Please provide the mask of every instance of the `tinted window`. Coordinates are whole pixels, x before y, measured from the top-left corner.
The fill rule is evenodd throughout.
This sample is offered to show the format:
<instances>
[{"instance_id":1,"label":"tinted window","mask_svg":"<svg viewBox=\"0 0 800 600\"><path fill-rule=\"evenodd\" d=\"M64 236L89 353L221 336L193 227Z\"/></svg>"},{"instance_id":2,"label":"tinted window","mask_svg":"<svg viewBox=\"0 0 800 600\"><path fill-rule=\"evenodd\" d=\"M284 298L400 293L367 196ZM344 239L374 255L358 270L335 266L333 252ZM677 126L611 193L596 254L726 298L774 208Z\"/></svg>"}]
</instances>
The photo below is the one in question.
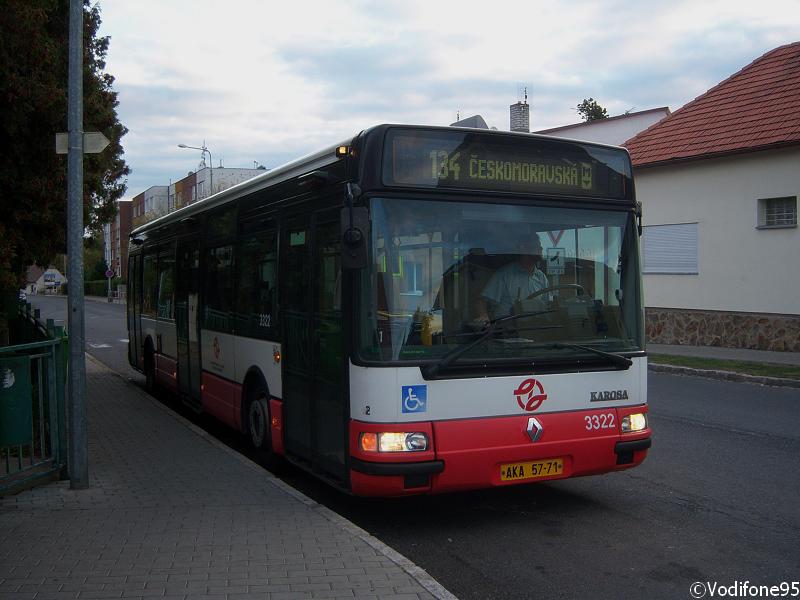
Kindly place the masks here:
<instances>
[{"instance_id":1,"label":"tinted window","mask_svg":"<svg viewBox=\"0 0 800 600\"><path fill-rule=\"evenodd\" d=\"M275 316L277 260L276 233L270 230L250 237L239 243L237 250L237 262L236 333L252 337L267 337L276 325Z\"/></svg>"},{"instance_id":2,"label":"tinted window","mask_svg":"<svg viewBox=\"0 0 800 600\"><path fill-rule=\"evenodd\" d=\"M174 245L160 252L158 266L158 301L157 305L158 317L164 319L174 319L174 270L175 264Z\"/></svg>"},{"instance_id":3,"label":"tinted window","mask_svg":"<svg viewBox=\"0 0 800 600\"><path fill-rule=\"evenodd\" d=\"M231 331L230 314L232 309L233 299L233 245L225 245L205 250L205 257L206 270L205 274L203 324L205 328L226 332Z\"/></svg>"},{"instance_id":4,"label":"tinted window","mask_svg":"<svg viewBox=\"0 0 800 600\"><path fill-rule=\"evenodd\" d=\"M157 266L157 257L155 253L151 253L144 256L142 286L142 315L156 317L156 298L158 277Z\"/></svg>"},{"instance_id":5,"label":"tinted window","mask_svg":"<svg viewBox=\"0 0 800 600\"><path fill-rule=\"evenodd\" d=\"M235 206L211 213L208 217L207 232L209 238L228 237L235 234L236 220L236 209Z\"/></svg>"}]
</instances>

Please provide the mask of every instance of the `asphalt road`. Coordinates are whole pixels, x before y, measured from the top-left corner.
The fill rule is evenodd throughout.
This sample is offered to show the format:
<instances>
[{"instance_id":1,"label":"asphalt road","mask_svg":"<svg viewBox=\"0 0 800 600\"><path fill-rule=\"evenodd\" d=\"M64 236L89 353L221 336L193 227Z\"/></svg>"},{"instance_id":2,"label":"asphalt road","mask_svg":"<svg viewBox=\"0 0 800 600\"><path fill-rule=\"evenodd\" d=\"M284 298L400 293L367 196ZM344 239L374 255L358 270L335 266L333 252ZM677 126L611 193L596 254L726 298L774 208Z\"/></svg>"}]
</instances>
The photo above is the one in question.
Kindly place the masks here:
<instances>
[{"instance_id":1,"label":"asphalt road","mask_svg":"<svg viewBox=\"0 0 800 600\"><path fill-rule=\"evenodd\" d=\"M689 598L693 582L712 582L726 587L748 580L753 584L773 585L800 580L800 432L800 390L649 373L650 415L655 440L648 460L637 469L609 475L485 491L397 500L363 500L343 495L297 469L284 464L273 470L280 478L359 525L421 566L461 599L596 598ZM87 350L105 364L140 383L142 378L128 367L124 305L86 302ZM244 453L240 437L208 418L193 419ZM67 302L58 298L34 298L44 315L63 318Z\"/></svg>"}]
</instances>

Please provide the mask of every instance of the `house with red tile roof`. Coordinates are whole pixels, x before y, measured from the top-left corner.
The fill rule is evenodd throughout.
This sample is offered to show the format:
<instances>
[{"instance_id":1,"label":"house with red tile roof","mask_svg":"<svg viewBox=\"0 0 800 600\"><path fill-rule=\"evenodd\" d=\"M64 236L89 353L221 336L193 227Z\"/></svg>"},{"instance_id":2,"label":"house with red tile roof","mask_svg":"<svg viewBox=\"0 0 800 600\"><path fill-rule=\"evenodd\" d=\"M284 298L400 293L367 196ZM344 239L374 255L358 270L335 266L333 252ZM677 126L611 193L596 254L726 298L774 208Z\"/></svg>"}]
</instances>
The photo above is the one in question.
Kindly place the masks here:
<instances>
[{"instance_id":1,"label":"house with red tile roof","mask_svg":"<svg viewBox=\"0 0 800 600\"><path fill-rule=\"evenodd\" d=\"M797 226L797 199L800 194L800 42L773 49L675 112L624 143L632 157L638 199L643 203L645 228L642 240L645 298L649 339L656 342L800 351L800 231Z\"/></svg>"}]
</instances>

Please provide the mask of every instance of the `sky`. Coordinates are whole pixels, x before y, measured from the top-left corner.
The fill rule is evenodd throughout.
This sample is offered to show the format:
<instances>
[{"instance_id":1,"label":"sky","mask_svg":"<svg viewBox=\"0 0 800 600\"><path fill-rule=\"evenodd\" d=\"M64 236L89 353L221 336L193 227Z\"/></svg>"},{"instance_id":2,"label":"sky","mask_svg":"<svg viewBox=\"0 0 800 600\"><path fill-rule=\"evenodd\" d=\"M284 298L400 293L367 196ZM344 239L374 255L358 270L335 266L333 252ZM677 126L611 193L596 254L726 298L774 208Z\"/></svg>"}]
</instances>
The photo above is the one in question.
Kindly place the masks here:
<instances>
[{"instance_id":1,"label":"sky","mask_svg":"<svg viewBox=\"0 0 800 600\"><path fill-rule=\"evenodd\" d=\"M800 0L694 0L690 1L610 0L489 1L409 0L361 1L271 0L101 0L101 35L111 37L106 71L115 77L120 122L129 129L122 142L129 168L127 199L154 185L167 185L199 167L201 153L177 145L208 146L215 167L273 167L351 138L359 131L383 122L446 125L477 113L498 130L509 130L509 105L521 100L526 87L533 131L580 122L575 107L590 96L614 115L666 106L673 112L771 49L800 40Z\"/></svg>"}]
</instances>

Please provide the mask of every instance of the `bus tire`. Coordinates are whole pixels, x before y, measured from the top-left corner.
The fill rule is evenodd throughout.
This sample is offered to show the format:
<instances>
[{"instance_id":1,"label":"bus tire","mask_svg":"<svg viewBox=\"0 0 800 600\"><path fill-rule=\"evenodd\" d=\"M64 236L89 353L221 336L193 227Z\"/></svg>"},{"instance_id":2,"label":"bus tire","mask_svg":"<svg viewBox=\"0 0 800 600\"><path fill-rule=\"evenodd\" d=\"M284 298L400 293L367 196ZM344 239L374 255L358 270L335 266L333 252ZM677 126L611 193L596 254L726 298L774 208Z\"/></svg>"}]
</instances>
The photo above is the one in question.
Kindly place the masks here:
<instances>
[{"instance_id":1,"label":"bus tire","mask_svg":"<svg viewBox=\"0 0 800 600\"><path fill-rule=\"evenodd\" d=\"M247 388L245 420L245 432L252 447L258 451L270 455L272 451L268 395L265 388L261 382L253 381Z\"/></svg>"}]
</instances>

